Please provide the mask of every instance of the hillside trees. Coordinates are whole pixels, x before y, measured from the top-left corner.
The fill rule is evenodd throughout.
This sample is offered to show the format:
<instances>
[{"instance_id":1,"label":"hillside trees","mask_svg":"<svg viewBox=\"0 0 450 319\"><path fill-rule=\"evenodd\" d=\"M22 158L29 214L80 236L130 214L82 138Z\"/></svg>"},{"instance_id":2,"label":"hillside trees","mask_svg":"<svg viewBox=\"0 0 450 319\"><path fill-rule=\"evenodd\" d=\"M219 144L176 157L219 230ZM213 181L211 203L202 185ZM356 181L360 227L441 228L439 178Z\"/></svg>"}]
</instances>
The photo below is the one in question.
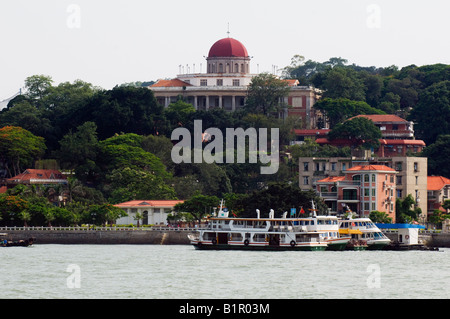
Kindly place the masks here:
<instances>
[{"instance_id":1,"label":"hillside trees","mask_svg":"<svg viewBox=\"0 0 450 319\"><path fill-rule=\"evenodd\" d=\"M40 158L44 153L46 148L44 138L36 136L30 132L20 127L10 126L6 126L0 129L0 159L5 165L9 175L9 177L15 176L19 174L25 169L31 167L36 159Z\"/></svg>"},{"instance_id":2,"label":"hillside trees","mask_svg":"<svg viewBox=\"0 0 450 319\"><path fill-rule=\"evenodd\" d=\"M330 140L339 139L348 139L353 141L355 146L361 146L366 149L374 148L375 149L380 146L379 138L380 140L382 136L380 130L374 125L372 121L366 118L362 117L357 117L342 123L337 124L334 129L329 132L328 136Z\"/></svg>"},{"instance_id":3,"label":"hillside trees","mask_svg":"<svg viewBox=\"0 0 450 319\"><path fill-rule=\"evenodd\" d=\"M265 115L270 115L273 113L279 113L284 106L281 101L288 95L289 89L288 84L284 81L277 79L274 75L267 73L262 73L254 77L253 77L248 89L248 98L245 106L246 110L252 113L261 113Z\"/></svg>"}]
</instances>

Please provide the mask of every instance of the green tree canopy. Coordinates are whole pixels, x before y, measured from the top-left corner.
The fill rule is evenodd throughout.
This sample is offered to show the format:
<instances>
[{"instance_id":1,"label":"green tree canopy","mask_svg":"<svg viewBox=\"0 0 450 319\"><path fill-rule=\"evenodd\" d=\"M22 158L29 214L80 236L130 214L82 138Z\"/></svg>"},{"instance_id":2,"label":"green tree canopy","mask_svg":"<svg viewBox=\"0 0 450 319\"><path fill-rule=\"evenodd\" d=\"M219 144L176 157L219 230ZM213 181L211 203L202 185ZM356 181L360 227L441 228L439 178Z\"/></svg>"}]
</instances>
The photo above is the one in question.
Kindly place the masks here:
<instances>
[{"instance_id":1,"label":"green tree canopy","mask_svg":"<svg viewBox=\"0 0 450 319\"><path fill-rule=\"evenodd\" d=\"M45 143L43 138L34 135L30 132L20 127L6 126L0 129L0 160L6 163L8 171L10 177L20 174L24 169L32 167L33 161L41 157L44 153L46 148Z\"/></svg>"},{"instance_id":2,"label":"green tree canopy","mask_svg":"<svg viewBox=\"0 0 450 319\"><path fill-rule=\"evenodd\" d=\"M314 191L301 191L298 187L285 183L274 183L262 190L255 191L235 201L234 204L236 210L240 211L243 217L256 217L256 209L259 209L261 213L260 217L268 217L270 209L273 209L276 217L281 217L284 212L290 213L290 208L296 208L297 215L302 207L306 213L312 206L311 201L315 201L316 209L318 210L317 214L327 214L327 208L322 199L319 198Z\"/></svg>"},{"instance_id":3,"label":"green tree canopy","mask_svg":"<svg viewBox=\"0 0 450 319\"><path fill-rule=\"evenodd\" d=\"M379 128L374 125L372 121L366 118L362 117L356 117L341 124L337 124L334 129L329 132L328 137L330 140L341 139L347 139L351 141L356 145L362 145L362 147L366 149L375 148L376 150L380 145L380 140L382 136Z\"/></svg>"},{"instance_id":4,"label":"green tree canopy","mask_svg":"<svg viewBox=\"0 0 450 319\"><path fill-rule=\"evenodd\" d=\"M331 128L334 128L337 124L341 123L350 118L362 114L366 115L373 114L386 114L383 111L372 107L365 102L361 101L356 101L345 98L338 98L334 99L330 98L325 98L320 100L315 103L314 108L319 110L324 113L328 120Z\"/></svg>"},{"instance_id":5,"label":"green tree canopy","mask_svg":"<svg viewBox=\"0 0 450 319\"><path fill-rule=\"evenodd\" d=\"M245 109L251 113L261 113L265 115L270 115L276 112L280 112L285 105L283 103L285 96L286 98L290 89L287 82L279 79L274 75L267 73L262 73L254 77L253 77L248 89L248 98L245 107Z\"/></svg>"},{"instance_id":6,"label":"green tree canopy","mask_svg":"<svg viewBox=\"0 0 450 319\"><path fill-rule=\"evenodd\" d=\"M450 157L450 134L445 135L440 135L435 143L429 145L423 150L422 155L428 158L428 175L446 176L444 177L450 178L450 167L448 164L448 160Z\"/></svg>"},{"instance_id":7,"label":"green tree canopy","mask_svg":"<svg viewBox=\"0 0 450 319\"><path fill-rule=\"evenodd\" d=\"M428 144L434 143L440 135L450 134L450 80L435 83L426 88L420 95L419 101L410 114L409 119L417 123L414 127L417 137L423 139Z\"/></svg>"},{"instance_id":8,"label":"green tree canopy","mask_svg":"<svg viewBox=\"0 0 450 319\"><path fill-rule=\"evenodd\" d=\"M175 211L181 213L188 213L192 215L195 219L200 222L202 218L208 215L211 215L215 208L219 206L219 198L215 196L196 194L189 199L184 201L183 203L176 204L174 208Z\"/></svg>"}]
</instances>

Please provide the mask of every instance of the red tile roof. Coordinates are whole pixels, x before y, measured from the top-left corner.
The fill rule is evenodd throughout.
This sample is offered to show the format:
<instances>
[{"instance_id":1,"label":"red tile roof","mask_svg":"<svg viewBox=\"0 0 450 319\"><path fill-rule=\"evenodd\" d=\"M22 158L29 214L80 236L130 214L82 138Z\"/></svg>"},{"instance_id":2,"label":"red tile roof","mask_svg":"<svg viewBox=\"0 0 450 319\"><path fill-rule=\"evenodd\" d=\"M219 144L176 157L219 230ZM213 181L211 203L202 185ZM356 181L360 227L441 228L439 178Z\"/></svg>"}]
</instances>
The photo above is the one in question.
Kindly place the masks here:
<instances>
[{"instance_id":1,"label":"red tile roof","mask_svg":"<svg viewBox=\"0 0 450 319\"><path fill-rule=\"evenodd\" d=\"M427 179L427 190L433 191L442 189L445 185L450 185L450 179L446 178L442 176L428 176Z\"/></svg>"},{"instance_id":2,"label":"red tile roof","mask_svg":"<svg viewBox=\"0 0 450 319\"><path fill-rule=\"evenodd\" d=\"M170 208L175 206L176 204L185 202L183 201L185 200L134 200L126 202L125 202L114 205L114 206L122 208L137 207L165 207Z\"/></svg>"},{"instance_id":3,"label":"red tile roof","mask_svg":"<svg viewBox=\"0 0 450 319\"><path fill-rule=\"evenodd\" d=\"M11 178L7 179L7 182L12 183L38 183L42 182L43 183L47 183L50 181L54 181L55 183L59 183L63 182L67 180L65 176L58 170L38 169L27 169L22 173L18 175Z\"/></svg>"},{"instance_id":4,"label":"red tile roof","mask_svg":"<svg viewBox=\"0 0 450 319\"><path fill-rule=\"evenodd\" d=\"M395 169L393 169L387 166L383 165L359 165L348 169L345 171L385 171L396 172Z\"/></svg>"},{"instance_id":5,"label":"red tile roof","mask_svg":"<svg viewBox=\"0 0 450 319\"><path fill-rule=\"evenodd\" d=\"M191 84L183 81L179 79L172 79L168 80L159 80L154 84L151 86L149 87L177 87L192 86Z\"/></svg>"},{"instance_id":6,"label":"red tile roof","mask_svg":"<svg viewBox=\"0 0 450 319\"><path fill-rule=\"evenodd\" d=\"M364 117L373 121L374 122L403 122L407 123L408 121L396 115L388 114L378 115L380 114L376 114L372 115L358 115L351 118L350 119L350 120L358 117Z\"/></svg>"},{"instance_id":7,"label":"red tile roof","mask_svg":"<svg viewBox=\"0 0 450 319\"><path fill-rule=\"evenodd\" d=\"M316 183L321 183L334 182L343 181L345 180L345 176L331 176L326 178L316 181L318 182Z\"/></svg>"},{"instance_id":8,"label":"red tile roof","mask_svg":"<svg viewBox=\"0 0 450 319\"><path fill-rule=\"evenodd\" d=\"M287 83L289 87L290 86L297 86L299 83L299 81L295 79L283 79L285 80L281 80Z\"/></svg>"},{"instance_id":9,"label":"red tile roof","mask_svg":"<svg viewBox=\"0 0 450 319\"><path fill-rule=\"evenodd\" d=\"M0 189L0 194L6 193L7 189L7 187L5 186L1 186Z\"/></svg>"}]
</instances>

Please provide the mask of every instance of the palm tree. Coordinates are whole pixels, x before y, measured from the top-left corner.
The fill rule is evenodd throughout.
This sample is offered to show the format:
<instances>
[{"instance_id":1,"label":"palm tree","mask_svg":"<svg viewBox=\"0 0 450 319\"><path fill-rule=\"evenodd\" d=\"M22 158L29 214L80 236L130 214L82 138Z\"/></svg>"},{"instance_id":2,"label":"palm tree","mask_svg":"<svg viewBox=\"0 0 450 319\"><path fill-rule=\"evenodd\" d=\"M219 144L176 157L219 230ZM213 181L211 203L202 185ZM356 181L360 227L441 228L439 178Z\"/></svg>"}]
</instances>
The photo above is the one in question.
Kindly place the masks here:
<instances>
[{"instance_id":1,"label":"palm tree","mask_svg":"<svg viewBox=\"0 0 450 319\"><path fill-rule=\"evenodd\" d=\"M137 227L140 227L140 220L143 219L143 214L142 214L138 212L137 212L135 216L133 217L135 221L136 219L137 223Z\"/></svg>"},{"instance_id":2,"label":"palm tree","mask_svg":"<svg viewBox=\"0 0 450 319\"><path fill-rule=\"evenodd\" d=\"M28 227L27 222L31 220L31 214L29 212L25 211L21 211L19 214L19 218L24 222L24 227Z\"/></svg>"}]
</instances>

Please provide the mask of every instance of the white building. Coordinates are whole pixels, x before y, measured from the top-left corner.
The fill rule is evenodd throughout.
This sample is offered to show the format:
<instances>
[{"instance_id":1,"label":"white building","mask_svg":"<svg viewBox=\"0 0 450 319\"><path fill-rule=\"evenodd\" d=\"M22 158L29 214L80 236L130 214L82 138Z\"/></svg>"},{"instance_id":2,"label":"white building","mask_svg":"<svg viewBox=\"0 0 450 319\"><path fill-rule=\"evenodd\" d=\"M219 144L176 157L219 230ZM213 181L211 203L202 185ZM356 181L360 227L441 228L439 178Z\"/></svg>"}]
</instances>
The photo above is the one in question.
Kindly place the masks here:
<instances>
[{"instance_id":1,"label":"white building","mask_svg":"<svg viewBox=\"0 0 450 319\"><path fill-rule=\"evenodd\" d=\"M149 87L153 92L159 104L167 106L180 98L194 106L196 110L208 110L214 108L219 108L229 111L233 111L244 106L248 91L248 87L253 77L257 75L250 72L250 57L244 45L236 39L227 37L219 40L213 44L206 59L207 73L178 74L175 79L163 79ZM320 90L307 86L299 86L298 80L286 80L290 88L290 92L285 102L290 107L287 112L289 116L295 116L301 118L306 127L316 127L313 105L320 97Z\"/></svg>"},{"instance_id":2,"label":"white building","mask_svg":"<svg viewBox=\"0 0 450 319\"><path fill-rule=\"evenodd\" d=\"M135 218L138 213L144 218L140 221L140 225L166 225L168 215L172 213L175 205L179 203L183 203L183 200L134 200L114 205L122 209L126 212L128 216L120 218L116 222L116 224L121 225L125 224L126 225L132 224L137 226L137 221Z\"/></svg>"}]
</instances>

